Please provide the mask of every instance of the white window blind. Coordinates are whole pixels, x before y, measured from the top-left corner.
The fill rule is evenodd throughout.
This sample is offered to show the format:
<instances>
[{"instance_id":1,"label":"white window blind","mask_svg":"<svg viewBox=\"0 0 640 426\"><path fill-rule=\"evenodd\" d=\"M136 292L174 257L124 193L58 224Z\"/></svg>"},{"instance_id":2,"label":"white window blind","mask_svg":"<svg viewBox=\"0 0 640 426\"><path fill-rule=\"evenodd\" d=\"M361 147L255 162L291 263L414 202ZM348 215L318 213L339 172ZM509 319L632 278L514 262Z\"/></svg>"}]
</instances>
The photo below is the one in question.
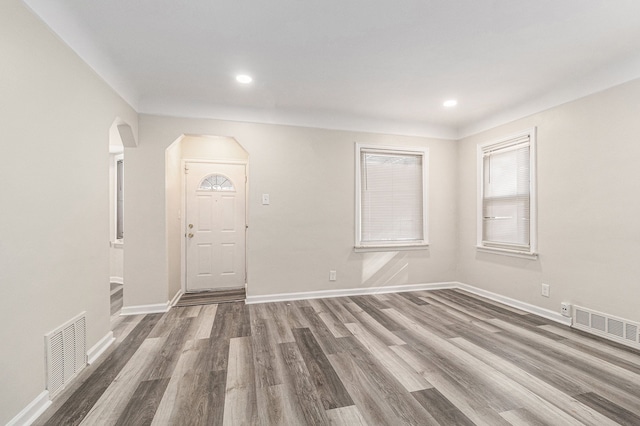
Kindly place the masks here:
<instances>
[{"instance_id":1,"label":"white window blind","mask_svg":"<svg viewBox=\"0 0 640 426\"><path fill-rule=\"evenodd\" d=\"M527 134L501 144L483 148L482 159L482 245L531 251L531 149L530 138Z\"/></svg>"},{"instance_id":2,"label":"white window blind","mask_svg":"<svg viewBox=\"0 0 640 426\"><path fill-rule=\"evenodd\" d=\"M416 152L398 153L372 149L361 149L359 153L360 169L360 241L360 245L380 245L398 243L421 243L425 241L424 224L424 190L423 186L424 160L424 153Z\"/></svg>"}]
</instances>

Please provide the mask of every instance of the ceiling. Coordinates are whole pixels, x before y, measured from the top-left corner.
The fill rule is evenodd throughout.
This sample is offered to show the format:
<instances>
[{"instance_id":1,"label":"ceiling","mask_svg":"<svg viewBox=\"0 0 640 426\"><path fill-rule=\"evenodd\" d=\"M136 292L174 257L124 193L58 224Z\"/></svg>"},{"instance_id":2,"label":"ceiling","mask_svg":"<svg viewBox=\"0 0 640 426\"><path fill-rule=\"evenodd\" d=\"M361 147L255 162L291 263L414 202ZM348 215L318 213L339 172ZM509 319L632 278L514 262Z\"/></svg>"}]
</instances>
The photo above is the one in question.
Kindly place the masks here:
<instances>
[{"instance_id":1,"label":"ceiling","mask_svg":"<svg viewBox=\"0 0 640 426\"><path fill-rule=\"evenodd\" d=\"M316 127L457 138L640 77L640 1L634 0L220 0L23 0L138 112L310 126ZM238 73L250 74L255 80L244 87L234 80ZM460 102L455 108L444 108L442 103L453 97Z\"/></svg>"}]
</instances>

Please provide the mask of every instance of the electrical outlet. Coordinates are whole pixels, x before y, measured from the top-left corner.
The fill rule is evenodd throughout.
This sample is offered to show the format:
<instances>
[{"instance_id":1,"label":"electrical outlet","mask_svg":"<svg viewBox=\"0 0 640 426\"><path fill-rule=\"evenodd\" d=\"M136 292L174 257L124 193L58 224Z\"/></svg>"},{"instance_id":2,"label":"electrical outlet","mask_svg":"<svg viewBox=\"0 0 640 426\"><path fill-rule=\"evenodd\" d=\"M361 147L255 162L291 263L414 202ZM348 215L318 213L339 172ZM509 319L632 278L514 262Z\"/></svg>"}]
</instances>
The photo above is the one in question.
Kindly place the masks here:
<instances>
[{"instance_id":1,"label":"electrical outlet","mask_svg":"<svg viewBox=\"0 0 640 426\"><path fill-rule=\"evenodd\" d=\"M568 303L565 302L561 303L561 314L566 317L570 317L571 315L571 305Z\"/></svg>"},{"instance_id":2,"label":"electrical outlet","mask_svg":"<svg viewBox=\"0 0 640 426\"><path fill-rule=\"evenodd\" d=\"M336 281L337 277L336 279L336 271L334 270L330 270L329 279L331 281Z\"/></svg>"},{"instance_id":3,"label":"electrical outlet","mask_svg":"<svg viewBox=\"0 0 640 426\"><path fill-rule=\"evenodd\" d=\"M542 296L547 297L551 296L550 295L550 287L548 284L544 284L544 282L541 286L541 292Z\"/></svg>"}]
</instances>

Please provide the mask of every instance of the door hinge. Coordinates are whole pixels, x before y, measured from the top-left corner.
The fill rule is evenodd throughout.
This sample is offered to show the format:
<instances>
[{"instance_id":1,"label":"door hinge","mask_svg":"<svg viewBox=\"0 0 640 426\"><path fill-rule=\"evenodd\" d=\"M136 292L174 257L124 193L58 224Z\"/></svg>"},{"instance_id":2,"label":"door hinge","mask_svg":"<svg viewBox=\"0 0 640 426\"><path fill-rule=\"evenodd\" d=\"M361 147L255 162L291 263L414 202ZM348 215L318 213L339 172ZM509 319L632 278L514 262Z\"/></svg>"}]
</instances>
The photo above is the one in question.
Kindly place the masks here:
<instances>
[{"instance_id":1,"label":"door hinge","mask_svg":"<svg viewBox=\"0 0 640 426\"><path fill-rule=\"evenodd\" d=\"M189 169L187 165L185 165L184 170L185 174L188 174Z\"/></svg>"}]
</instances>

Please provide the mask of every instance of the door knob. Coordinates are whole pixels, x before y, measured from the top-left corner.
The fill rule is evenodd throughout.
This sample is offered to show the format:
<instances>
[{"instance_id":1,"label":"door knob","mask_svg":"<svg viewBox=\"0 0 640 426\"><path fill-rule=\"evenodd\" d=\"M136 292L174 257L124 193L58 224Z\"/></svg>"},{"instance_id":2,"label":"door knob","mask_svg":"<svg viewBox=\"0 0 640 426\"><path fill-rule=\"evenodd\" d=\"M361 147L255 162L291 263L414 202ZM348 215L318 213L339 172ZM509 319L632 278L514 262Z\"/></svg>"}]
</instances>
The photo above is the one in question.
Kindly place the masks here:
<instances>
[{"instance_id":1,"label":"door knob","mask_svg":"<svg viewBox=\"0 0 640 426\"><path fill-rule=\"evenodd\" d=\"M188 226L190 230L191 229L193 228L193 224L189 224Z\"/></svg>"},{"instance_id":2,"label":"door knob","mask_svg":"<svg viewBox=\"0 0 640 426\"><path fill-rule=\"evenodd\" d=\"M189 238L193 238L194 234L193 233L189 233L188 236Z\"/></svg>"}]
</instances>

